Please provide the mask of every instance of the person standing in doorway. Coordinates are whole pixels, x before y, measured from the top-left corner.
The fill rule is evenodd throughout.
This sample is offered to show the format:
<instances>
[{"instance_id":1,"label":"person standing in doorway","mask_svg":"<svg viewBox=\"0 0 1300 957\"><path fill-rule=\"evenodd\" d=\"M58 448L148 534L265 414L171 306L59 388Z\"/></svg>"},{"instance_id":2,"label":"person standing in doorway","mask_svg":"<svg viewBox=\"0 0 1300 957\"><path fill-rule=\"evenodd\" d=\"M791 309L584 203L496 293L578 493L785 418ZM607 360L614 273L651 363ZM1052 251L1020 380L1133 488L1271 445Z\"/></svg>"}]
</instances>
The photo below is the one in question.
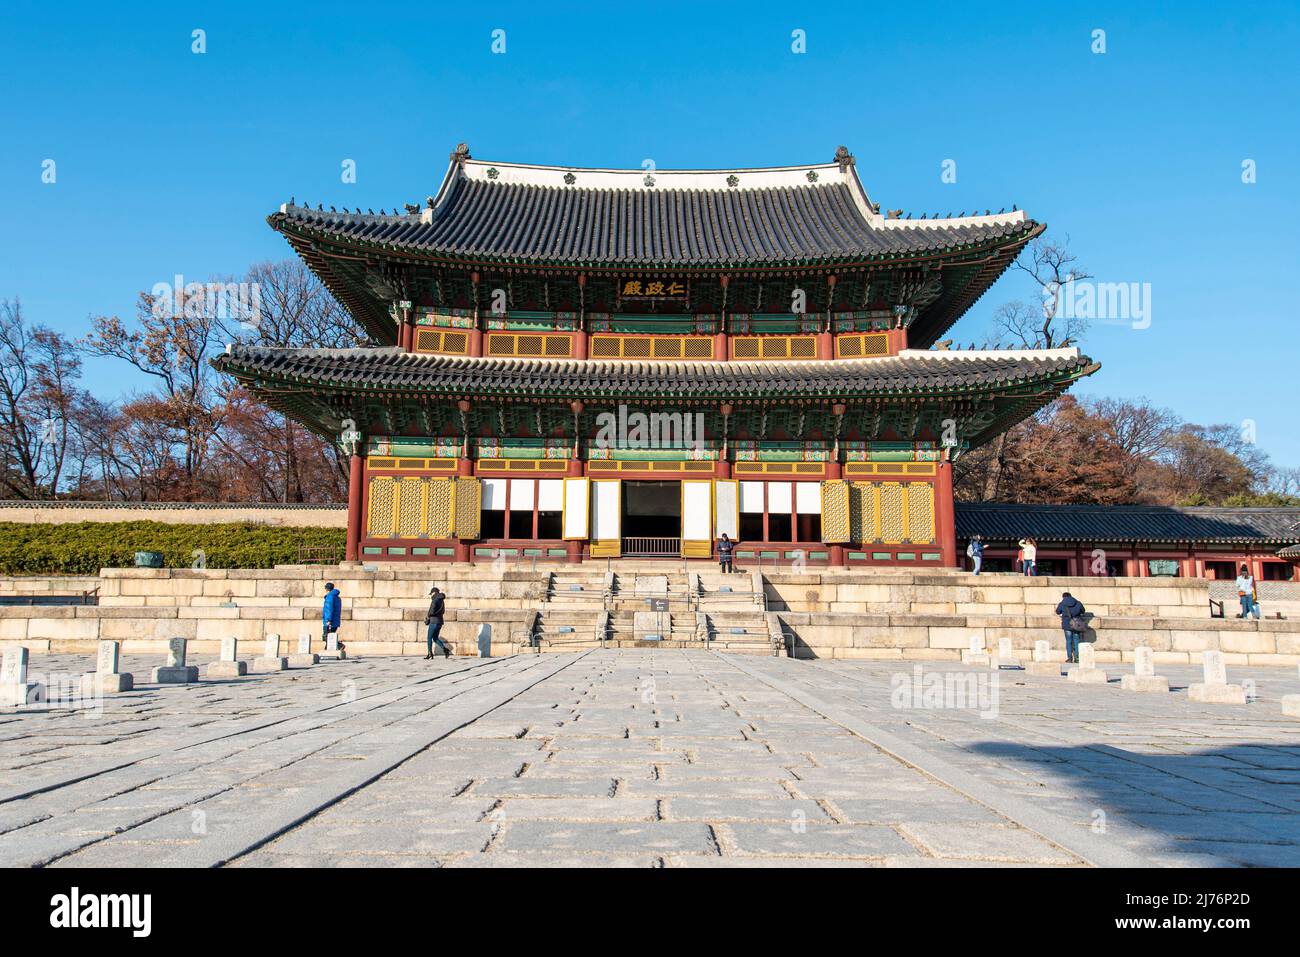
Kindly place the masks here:
<instances>
[{"instance_id":1,"label":"person standing in doorway","mask_svg":"<svg viewBox=\"0 0 1300 957\"><path fill-rule=\"evenodd\" d=\"M1023 574L1027 576L1036 576L1036 552L1037 546L1034 538L1027 536L1019 541L1022 557Z\"/></svg>"},{"instance_id":2,"label":"person standing in doorway","mask_svg":"<svg viewBox=\"0 0 1300 957\"><path fill-rule=\"evenodd\" d=\"M968 544L967 553L972 562L974 575L978 576L981 572L984 550L984 546L980 536L974 535Z\"/></svg>"},{"instance_id":3,"label":"person standing in doorway","mask_svg":"<svg viewBox=\"0 0 1300 957\"><path fill-rule=\"evenodd\" d=\"M1243 563L1240 567L1240 572L1236 582L1237 591L1241 607L1240 618L1245 619L1253 615L1256 620L1260 620L1261 614L1257 598L1256 583L1247 565Z\"/></svg>"},{"instance_id":4,"label":"person standing in doorway","mask_svg":"<svg viewBox=\"0 0 1300 957\"><path fill-rule=\"evenodd\" d=\"M446 643L439 637L444 622L445 604L445 597L436 585L430 589L430 605L425 620L426 627L427 651L425 660L432 660L434 656L433 648L436 643L442 652L445 659L450 657L450 650Z\"/></svg>"},{"instance_id":5,"label":"person standing in doorway","mask_svg":"<svg viewBox=\"0 0 1300 957\"><path fill-rule=\"evenodd\" d=\"M328 638L331 633L337 633L341 623L341 597L339 591L332 582L326 582L325 587L325 593L322 611L322 638L328 647ZM344 647L343 643L340 641L338 646L341 651Z\"/></svg>"},{"instance_id":6,"label":"person standing in doorway","mask_svg":"<svg viewBox=\"0 0 1300 957\"><path fill-rule=\"evenodd\" d=\"M734 572L733 563L734 543L729 538L728 534L724 532L721 537L717 545L717 553L722 573L730 573Z\"/></svg>"},{"instance_id":7,"label":"person standing in doorway","mask_svg":"<svg viewBox=\"0 0 1300 957\"><path fill-rule=\"evenodd\" d=\"M1086 631L1085 606L1068 592L1063 592L1061 599L1054 612L1059 615L1066 642L1067 662L1078 663L1078 649L1080 637Z\"/></svg>"}]
</instances>

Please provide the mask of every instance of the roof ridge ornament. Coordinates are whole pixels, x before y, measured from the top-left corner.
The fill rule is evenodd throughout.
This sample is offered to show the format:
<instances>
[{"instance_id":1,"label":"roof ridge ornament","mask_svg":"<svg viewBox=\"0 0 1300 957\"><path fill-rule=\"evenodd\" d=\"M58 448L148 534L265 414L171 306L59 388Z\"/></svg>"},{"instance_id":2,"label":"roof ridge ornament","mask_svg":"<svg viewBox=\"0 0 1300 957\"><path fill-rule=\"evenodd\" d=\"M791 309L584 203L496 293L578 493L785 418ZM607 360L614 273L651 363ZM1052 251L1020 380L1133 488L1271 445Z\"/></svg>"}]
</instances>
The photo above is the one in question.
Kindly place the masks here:
<instances>
[{"instance_id":1,"label":"roof ridge ornament","mask_svg":"<svg viewBox=\"0 0 1300 957\"><path fill-rule=\"evenodd\" d=\"M855 158L845 145L841 145L837 147L834 156L834 160L840 167L842 172L849 166L855 166Z\"/></svg>"},{"instance_id":2,"label":"roof ridge ornament","mask_svg":"<svg viewBox=\"0 0 1300 957\"><path fill-rule=\"evenodd\" d=\"M466 161L472 158L468 145L463 142L458 144L450 156L450 161L458 166L463 167Z\"/></svg>"}]
</instances>

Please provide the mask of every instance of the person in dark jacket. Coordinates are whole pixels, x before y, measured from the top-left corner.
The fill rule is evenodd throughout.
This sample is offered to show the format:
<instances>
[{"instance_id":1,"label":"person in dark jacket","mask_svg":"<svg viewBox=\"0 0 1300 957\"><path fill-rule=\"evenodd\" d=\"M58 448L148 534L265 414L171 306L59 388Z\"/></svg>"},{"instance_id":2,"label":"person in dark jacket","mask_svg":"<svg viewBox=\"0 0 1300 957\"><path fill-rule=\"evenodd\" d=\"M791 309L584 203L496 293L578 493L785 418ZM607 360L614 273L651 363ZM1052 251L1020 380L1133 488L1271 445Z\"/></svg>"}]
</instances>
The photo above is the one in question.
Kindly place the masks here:
<instances>
[{"instance_id":1,"label":"person in dark jacket","mask_svg":"<svg viewBox=\"0 0 1300 957\"><path fill-rule=\"evenodd\" d=\"M717 545L717 553L722 573L730 573L734 571L733 562L734 543L729 539L728 534L724 532L721 537Z\"/></svg>"},{"instance_id":2,"label":"person in dark jacket","mask_svg":"<svg viewBox=\"0 0 1300 957\"><path fill-rule=\"evenodd\" d=\"M1078 645L1082 631L1072 631L1071 624L1073 619L1080 618L1086 614L1086 610L1083 604L1068 592L1062 592L1062 599L1054 610L1060 617L1065 638L1067 653L1067 661L1071 663L1078 663Z\"/></svg>"},{"instance_id":3,"label":"person in dark jacket","mask_svg":"<svg viewBox=\"0 0 1300 957\"><path fill-rule=\"evenodd\" d=\"M425 619L427 644L427 652L425 660L430 660L434 658L433 648L436 643L446 659L450 657L450 650L448 646L439 636L444 621L445 603L445 597L435 585L430 592L430 605Z\"/></svg>"},{"instance_id":4,"label":"person in dark jacket","mask_svg":"<svg viewBox=\"0 0 1300 957\"><path fill-rule=\"evenodd\" d=\"M328 644L328 635L338 631L341 621L341 599L339 590L331 582L325 584L325 593L322 611L322 639ZM339 645L340 650L344 647L340 640Z\"/></svg>"}]
</instances>

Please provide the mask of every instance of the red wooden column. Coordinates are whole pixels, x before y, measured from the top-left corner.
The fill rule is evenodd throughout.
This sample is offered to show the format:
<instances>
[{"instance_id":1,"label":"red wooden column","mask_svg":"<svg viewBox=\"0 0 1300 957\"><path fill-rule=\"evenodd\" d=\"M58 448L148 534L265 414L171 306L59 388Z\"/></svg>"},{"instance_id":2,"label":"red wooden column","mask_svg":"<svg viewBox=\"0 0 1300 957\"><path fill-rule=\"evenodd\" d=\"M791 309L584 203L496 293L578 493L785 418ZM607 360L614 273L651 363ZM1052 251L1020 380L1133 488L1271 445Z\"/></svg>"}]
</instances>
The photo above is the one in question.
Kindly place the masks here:
<instances>
[{"instance_id":1,"label":"red wooden column","mask_svg":"<svg viewBox=\"0 0 1300 957\"><path fill-rule=\"evenodd\" d=\"M483 357L483 335L480 325L478 298L478 286L480 279L480 274L476 271L471 273L473 296L473 325L469 338L469 357Z\"/></svg>"},{"instance_id":2,"label":"red wooden column","mask_svg":"<svg viewBox=\"0 0 1300 957\"><path fill-rule=\"evenodd\" d=\"M943 564L948 567L958 568L955 525L955 512L953 496L952 465L949 461L938 462L934 489L935 502L936 530Z\"/></svg>"},{"instance_id":3,"label":"red wooden column","mask_svg":"<svg viewBox=\"0 0 1300 957\"><path fill-rule=\"evenodd\" d=\"M719 315L719 324L713 338L713 345L712 358L716 361L728 361L730 357L730 346L727 332L726 311L726 292L729 286L729 276L724 274L719 277L720 285L723 291L723 302Z\"/></svg>"},{"instance_id":4,"label":"red wooden column","mask_svg":"<svg viewBox=\"0 0 1300 957\"><path fill-rule=\"evenodd\" d=\"M827 275L828 295L828 303L825 329L817 337L817 347L818 359L827 360L834 358L834 337L830 327L831 323L830 317L836 281L836 275Z\"/></svg>"},{"instance_id":5,"label":"red wooden column","mask_svg":"<svg viewBox=\"0 0 1300 957\"><path fill-rule=\"evenodd\" d=\"M578 326L573 337L573 358L585 360L589 357L589 332L586 326L585 315L585 287L587 278L585 272L576 277L582 298L582 307L579 314Z\"/></svg>"},{"instance_id":6,"label":"red wooden column","mask_svg":"<svg viewBox=\"0 0 1300 957\"><path fill-rule=\"evenodd\" d=\"M349 488L348 495L348 519L345 552L345 560L352 562L359 560L361 532L362 528L362 506L365 465L365 456L358 451L350 456Z\"/></svg>"}]
</instances>

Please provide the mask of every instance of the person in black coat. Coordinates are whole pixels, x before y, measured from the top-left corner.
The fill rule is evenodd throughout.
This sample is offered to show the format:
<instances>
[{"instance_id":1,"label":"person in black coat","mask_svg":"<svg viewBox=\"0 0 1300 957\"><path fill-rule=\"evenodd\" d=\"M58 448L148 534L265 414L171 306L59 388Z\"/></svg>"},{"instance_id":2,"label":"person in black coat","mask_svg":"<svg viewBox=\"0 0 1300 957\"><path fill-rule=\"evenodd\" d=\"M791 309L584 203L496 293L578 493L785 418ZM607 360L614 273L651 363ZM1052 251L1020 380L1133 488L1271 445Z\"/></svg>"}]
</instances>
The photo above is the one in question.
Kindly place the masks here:
<instances>
[{"instance_id":1,"label":"person in black coat","mask_svg":"<svg viewBox=\"0 0 1300 957\"><path fill-rule=\"evenodd\" d=\"M435 585L430 592L430 605L425 620L427 628L426 634L428 651L425 660L430 660L434 658L433 648L436 643L446 659L450 657L450 650L448 646L439 636L443 624L445 608L445 597Z\"/></svg>"},{"instance_id":2,"label":"person in black coat","mask_svg":"<svg viewBox=\"0 0 1300 957\"><path fill-rule=\"evenodd\" d=\"M1078 645L1082 631L1074 631L1071 627L1073 620L1082 618L1086 613L1086 609L1082 603L1068 592L1063 592L1061 600L1054 610L1060 617L1066 643L1067 655L1067 661L1071 663L1078 663Z\"/></svg>"},{"instance_id":3,"label":"person in black coat","mask_svg":"<svg viewBox=\"0 0 1300 957\"><path fill-rule=\"evenodd\" d=\"M729 539L728 534L724 532L721 537L717 545L717 551L720 568L722 573L731 573L734 571L733 564L734 542Z\"/></svg>"}]
</instances>

